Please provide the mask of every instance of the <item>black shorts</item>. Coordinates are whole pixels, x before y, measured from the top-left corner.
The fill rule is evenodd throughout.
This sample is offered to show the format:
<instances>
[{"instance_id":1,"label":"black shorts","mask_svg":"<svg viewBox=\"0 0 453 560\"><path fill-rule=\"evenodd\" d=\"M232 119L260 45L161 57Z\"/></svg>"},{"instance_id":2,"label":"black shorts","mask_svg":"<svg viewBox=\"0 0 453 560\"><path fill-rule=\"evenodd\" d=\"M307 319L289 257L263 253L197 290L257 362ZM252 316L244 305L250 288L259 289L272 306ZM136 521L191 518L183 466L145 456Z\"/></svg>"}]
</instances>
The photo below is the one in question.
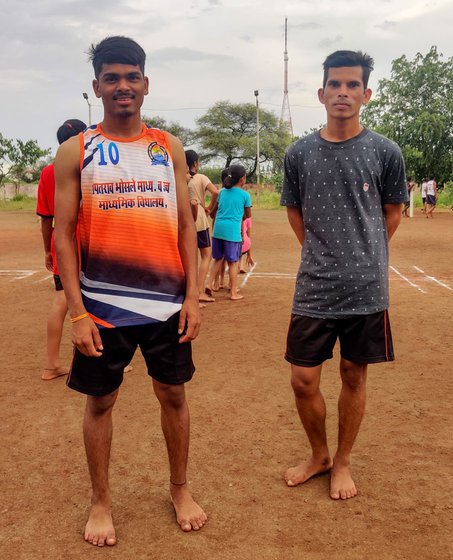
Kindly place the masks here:
<instances>
[{"instance_id":1,"label":"black shorts","mask_svg":"<svg viewBox=\"0 0 453 560\"><path fill-rule=\"evenodd\" d=\"M326 360L332 358L334 345L339 337L341 356L349 361L361 364L385 362L394 360L393 345L388 314L388 310L368 315L353 316L343 319L322 319L292 314L289 327L285 359L294 365L306 367L314 367L321 364Z\"/></svg>"},{"instance_id":2,"label":"black shorts","mask_svg":"<svg viewBox=\"0 0 453 560\"><path fill-rule=\"evenodd\" d=\"M118 389L123 380L123 370L130 363L138 346L139 346L146 363L149 375L160 383L172 385L183 384L191 379L195 370L192 360L191 342L179 343L178 329L179 312L162 323L111 328L104 328L99 330L104 349L101 357L87 357L76 349L67 382L68 387L85 394L93 396L101 396L109 394Z\"/></svg>"},{"instance_id":3,"label":"black shorts","mask_svg":"<svg viewBox=\"0 0 453 560\"><path fill-rule=\"evenodd\" d=\"M63 289L63 287L60 276L54 274L53 277L56 291L62 291Z\"/></svg>"},{"instance_id":4,"label":"black shorts","mask_svg":"<svg viewBox=\"0 0 453 560\"><path fill-rule=\"evenodd\" d=\"M426 203L431 206L435 206L436 204L436 200L435 195L427 195L426 199Z\"/></svg>"},{"instance_id":5,"label":"black shorts","mask_svg":"<svg viewBox=\"0 0 453 560\"><path fill-rule=\"evenodd\" d=\"M198 247L199 249L203 248L207 248L211 246L211 243L209 229L205 229L207 230L199 231L197 233L197 239Z\"/></svg>"}]
</instances>

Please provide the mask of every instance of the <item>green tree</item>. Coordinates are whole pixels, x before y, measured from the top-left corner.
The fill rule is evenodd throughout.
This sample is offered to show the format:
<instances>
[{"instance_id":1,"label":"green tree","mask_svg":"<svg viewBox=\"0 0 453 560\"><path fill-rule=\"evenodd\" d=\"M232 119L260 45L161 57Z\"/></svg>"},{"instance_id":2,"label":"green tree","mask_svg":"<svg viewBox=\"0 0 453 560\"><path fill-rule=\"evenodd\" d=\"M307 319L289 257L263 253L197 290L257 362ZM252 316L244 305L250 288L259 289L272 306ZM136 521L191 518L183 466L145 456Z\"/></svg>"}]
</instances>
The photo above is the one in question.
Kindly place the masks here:
<instances>
[{"instance_id":1,"label":"green tree","mask_svg":"<svg viewBox=\"0 0 453 560\"><path fill-rule=\"evenodd\" d=\"M253 103L233 104L227 101L219 101L197 120L196 138L200 148L202 161L209 161L221 163L225 168L236 161L242 163L247 169L247 176L254 177L257 167L256 122L256 107ZM281 123L275 114L261 108L259 112L260 160L260 168L265 164L275 172L282 170L285 151L292 139L288 129L285 123Z\"/></svg>"},{"instance_id":2,"label":"green tree","mask_svg":"<svg viewBox=\"0 0 453 560\"><path fill-rule=\"evenodd\" d=\"M419 182L431 173L441 185L453 177L453 58L443 61L443 55L438 53L434 45L425 56L418 53L413 60L408 60L404 55L392 62L391 78L379 81L376 99L371 101L362 113L362 121L368 126L394 140L400 145L405 158L408 174L412 175Z\"/></svg>"},{"instance_id":3,"label":"green tree","mask_svg":"<svg viewBox=\"0 0 453 560\"><path fill-rule=\"evenodd\" d=\"M165 118L158 116L151 117L143 116L142 119L145 123L155 128L161 129L169 132L180 139L184 146L189 146L193 143L194 139L194 133L191 129L184 127L178 123L174 122L167 122Z\"/></svg>"},{"instance_id":4,"label":"green tree","mask_svg":"<svg viewBox=\"0 0 453 560\"><path fill-rule=\"evenodd\" d=\"M14 140L6 138L0 133L0 186L4 186L7 180L12 181L15 186L15 195L19 194L21 182L26 182L35 177L37 172L40 168L40 159L50 154L50 149L43 150L39 146L36 140L23 141L19 139Z\"/></svg>"}]
</instances>

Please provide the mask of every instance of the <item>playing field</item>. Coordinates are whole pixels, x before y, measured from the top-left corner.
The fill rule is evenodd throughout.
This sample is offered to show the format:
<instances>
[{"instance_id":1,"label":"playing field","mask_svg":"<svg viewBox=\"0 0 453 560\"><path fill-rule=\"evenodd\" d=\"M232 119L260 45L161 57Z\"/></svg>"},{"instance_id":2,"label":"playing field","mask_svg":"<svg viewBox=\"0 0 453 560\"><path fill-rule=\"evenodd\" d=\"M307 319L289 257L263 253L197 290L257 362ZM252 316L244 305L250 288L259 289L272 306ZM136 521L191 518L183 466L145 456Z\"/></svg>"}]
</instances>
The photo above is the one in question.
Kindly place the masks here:
<instances>
[{"instance_id":1,"label":"playing field","mask_svg":"<svg viewBox=\"0 0 453 560\"><path fill-rule=\"evenodd\" d=\"M189 478L191 490L210 517L200 533L183 534L176 524L167 491L168 469L157 404L139 354L133 361L134 370L126 377L115 412L111 473L118 546L100 550L83 542L82 534L88 510L90 491L81 434L84 397L66 388L63 377L47 383L39 379L45 356L45 332L47 312L54 293L44 262L38 220L32 212L0 213L1 381L1 451L0 558L7 560L62 560L104 558L123 560L297 560L409 560L453 559L453 341L453 212L444 210L428 221L419 211L414 219L404 219L391 244L391 319L397 362L369 366L367 412L353 453L353 472L360 496L345 502L328 498L328 475L317 477L300 487L288 489L281 478L285 470L307 455L308 447L296 412L289 382L289 367L283 356L299 249L282 211L258 211L254 212L253 252L258 264L242 289L245 300L233 304L222 291L203 311L202 333L193 345L197 373L187 388L192 420ZM335 448L339 381L337 356L325 365L322 384L328 407L328 431L331 448ZM65 364L70 361L71 349L68 324L62 350Z\"/></svg>"}]
</instances>

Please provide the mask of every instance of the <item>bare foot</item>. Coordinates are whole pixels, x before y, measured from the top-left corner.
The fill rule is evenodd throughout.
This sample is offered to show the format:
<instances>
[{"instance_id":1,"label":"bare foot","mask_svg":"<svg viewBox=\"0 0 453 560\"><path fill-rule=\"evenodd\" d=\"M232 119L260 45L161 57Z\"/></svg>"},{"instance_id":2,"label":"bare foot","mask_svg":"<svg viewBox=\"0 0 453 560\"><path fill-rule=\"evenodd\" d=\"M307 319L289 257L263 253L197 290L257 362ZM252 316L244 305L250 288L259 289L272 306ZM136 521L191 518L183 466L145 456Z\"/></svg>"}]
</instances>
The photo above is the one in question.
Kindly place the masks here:
<instances>
[{"instance_id":1,"label":"bare foot","mask_svg":"<svg viewBox=\"0 0 453 560\"><path fill-rule=\"evenodd\" d=\"M350 472L349 466L345 465L334 465L331 472L330 493L331 498L335 500L342 499L344 500L355 497L358 493Z\"/></svg>"},{"instance_id":2,"label":"bare foot","mask_svg":"<svg viewBox=\"0 0 453 560\"><path fill-rule=\"evenodd\" d=\"M110 508L102 505L92 505L88 521L86 525L84 537L86 541L96 546L101 547L105 545L112 546L116 544L116 540L115 531L113 525L112 517Z\"/></svg>"},{"instance_id":3,"label":"bare foot","mask_svg":"<svg viewBox=\"0 0 453 560\"><path fill-rule=\"evenodd\" d=\"M171 500L175 510L177 521L183 531L188 532L192 530L197 531L203 527L207 520L207 516L201 507L194 501L189 492L186 485L179 486L171 485L170 490Z\"/></svg>"},{"instance_id":4,"label":"bare foot","mask_svg":"<svg viewBox=\"0 0 453 560\"><path fill-rule=\"evenodd\" d=\"M289 468L286 472L284 477L286 482L289 487L293 487L304 483L314 476L328 472L332 467L332 460L327 456L323 461L319 462L315 461L311 458L294 467Z\"/></svg>"},{"instance_id":5,"label":"bare foot","mask_svg":"<svg viewBox=\"0 0 453 560\"><path fill-rule=\"evenodd\" d=\"M231 300L236 301L244 299L244 296L236 293L237 294L232 294L230 297Z\"/></svg>"},{"instance_id":6,"label":"bare foot","mask_svg":"<svg viewBox=\"0 0 453 560\"><path fill-rule=\"evenodd\" d=\"M67 375L69 372L68 368L63 367L59 367L57 368L45 368L41 376L42 381L43 380L52 380L57 378L61 376Z\"/></svg>"},{"instance_id":7,"label":"bare foot","mask_svg":"<svg viewBox=\"0 0 453 560\"><path fill-rule=\"evenodd\" d=\"M202 302L215 302L215 298L205 293L199 295L199 301Z\"/></svg>"},{"instance_id":8,"label":"bare foot","mask_svg":"<svg viewBox=\"0 0 453 560\"><path fill-rule=\"evenodd\" d=\"M201 303L199 303L199 308L201 309L206 308L206 305Z\"/></svg>"}]
</instances>

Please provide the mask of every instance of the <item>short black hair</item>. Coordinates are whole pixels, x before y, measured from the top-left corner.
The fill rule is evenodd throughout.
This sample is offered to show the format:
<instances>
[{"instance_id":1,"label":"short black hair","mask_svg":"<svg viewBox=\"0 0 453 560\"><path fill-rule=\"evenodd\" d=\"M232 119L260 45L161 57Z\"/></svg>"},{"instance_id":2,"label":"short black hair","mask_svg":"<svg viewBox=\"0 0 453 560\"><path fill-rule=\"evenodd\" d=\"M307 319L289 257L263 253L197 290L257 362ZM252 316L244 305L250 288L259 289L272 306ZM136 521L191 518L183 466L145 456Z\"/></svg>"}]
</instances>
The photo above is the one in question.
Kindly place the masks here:
<instances>
[{"instance_id":1,"label":"short black hair","mask_svg":"<svg viewBox=\"0 0 453 560\"><path fill-rule=\"evenodd\" d=\"M104 39L96 45L92 44L88 52L90 61L92 62L96 78L98 78L104 64L112 64L116 63L123 64L127 64L139 67L144 75L145 67L146 54L142 47L134 40L123 36L112 36Z\"/></svg>"},{"instance_id":2,"label":"short black hair","mask_svg":"<svg viewBox=\"0 0 453 560\"><path fill-rule=\"evenodd\" d=\"M197 153L193 150L186 150L185 152L186 162L188 166L190 170L194 164L198 161L199 161L199 157Z\"/></svg>"},{"instance_id":3,"label":"short black hair","mask_svg":"<svg viewBox=\"0 0 453 560\"><path fill-rule=\"evenodd\" d=\"M323 89L326 85L328 77L328 72L330 68L350 67L361 66L362 68L362 79L365 90L367 87L370 74L374 67L374 60L367 54L360 51L339 50L329 55L325 60L323 64L324 71L323 84Z\"/></svg>"},{"instance_id":4,"label":"short black hair","mask_svg":"<svg viewBox=\"0 0 453 560\"><path fill-rule=\"evenodd\" d=\"M87 128L86 124L82 121L77 119L69 119L60 126L57 131L57 137L59 144L61 144L70 138L77 135L82 132Z\"/></svg>"}]
</instances>

